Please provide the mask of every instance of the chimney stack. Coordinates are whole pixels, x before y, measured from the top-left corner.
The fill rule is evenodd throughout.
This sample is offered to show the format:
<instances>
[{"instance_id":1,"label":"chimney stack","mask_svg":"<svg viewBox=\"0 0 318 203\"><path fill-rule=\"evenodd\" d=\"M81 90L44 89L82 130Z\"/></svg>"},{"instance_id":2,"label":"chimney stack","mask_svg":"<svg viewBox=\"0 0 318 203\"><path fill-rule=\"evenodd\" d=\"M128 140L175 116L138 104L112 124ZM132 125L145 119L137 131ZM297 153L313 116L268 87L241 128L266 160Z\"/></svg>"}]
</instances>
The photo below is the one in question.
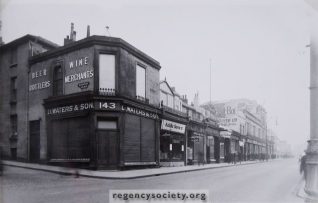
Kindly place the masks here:
<instances>
[{"instance_id":1,"label":"chimney stack","mask_svg":"<svg viewBox=\"0 0 318 203\"><path fill-rule=\"evenodd\" d=\"M87 28L87 37L90 37L90 25L88 25Z\"/></svg>"},{"instance_id":2,"label":"chimney stack","mask_svg":"<svg viewBox=\"0 0 318 203\"><path fill-rule=\"evenodd\" d=\"M76 31L74 29L74 23L71 23L71 28L70 35L67 35L66 39L65 37L64 40L64 45L66 45L75 41L76 41Z\"/></svg>"},{"instance_id":3,"label":"chimney stack","mask_svg":"<svg viewBox=\"0 0 318 203\"><path fill-rule=\"evenodd\" d=\"M70 36L70 40L74 41L73 40L74 28L74 23L71 23L71 27Z\"/></svg>"},{"instance_id":4,"label":"chimney stack","mask_svg":"<svg viewBox=\"0 0 318 203\"><path fill-rule=\"evenodd\" d=\"M0 46L4 44L3 40L2 39L2 22L0 19Z\"/></svg>"},{"instance_id":5,"label":"chimney stack","mask_svg":"<svg viewBox=\"0 0 318 203\"><path fill-rule=\"evenodd\" d=\"M76 40L76 31L73 31L73 37L72 41L75 42Z\"/></svg>"}]
</instances>

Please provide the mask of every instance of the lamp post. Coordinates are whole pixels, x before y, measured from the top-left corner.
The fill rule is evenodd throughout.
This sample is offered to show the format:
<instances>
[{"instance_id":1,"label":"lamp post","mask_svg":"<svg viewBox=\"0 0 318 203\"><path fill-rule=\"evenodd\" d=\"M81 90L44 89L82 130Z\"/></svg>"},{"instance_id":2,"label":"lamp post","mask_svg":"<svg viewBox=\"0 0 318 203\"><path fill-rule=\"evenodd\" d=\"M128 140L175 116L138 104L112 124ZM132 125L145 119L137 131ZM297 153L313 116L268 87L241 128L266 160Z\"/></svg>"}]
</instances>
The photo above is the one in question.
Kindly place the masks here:
<instances>
[{"instance_id":1,"label":"lamp post","mask_svg":"<svg viewBox=\"0 0 318 203\"><path fill-rule=\"evenodd\" d=\"M310 17L311 34L310 39L310 92L310 139L308 142L308 147L306 153L305 182L305 192L309 195L315 198L318 198L318 31L317 26L318 20L317 16L318 12L318 6L317 2L309 0L305 0L313 9L311 10Z\"/></svg>"}]
</instances>

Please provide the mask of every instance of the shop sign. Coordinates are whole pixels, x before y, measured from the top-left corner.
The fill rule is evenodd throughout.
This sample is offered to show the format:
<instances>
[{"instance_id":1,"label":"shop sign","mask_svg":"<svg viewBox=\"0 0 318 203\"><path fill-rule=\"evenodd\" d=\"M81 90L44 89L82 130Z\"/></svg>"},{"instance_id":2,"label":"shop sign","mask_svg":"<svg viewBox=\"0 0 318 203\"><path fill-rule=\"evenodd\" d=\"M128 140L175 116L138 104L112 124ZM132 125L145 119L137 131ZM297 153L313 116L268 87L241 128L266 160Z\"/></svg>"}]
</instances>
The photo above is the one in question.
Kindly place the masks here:
<instances>
[{"instance_id":1,"label":"shop sign","mask_svg":"<svg viewBox=\"0 0 318 203\"><path fill-rule=\"evenodd\" d=\"M231 138L231 133L226 131L221 131L220 134L221 137L227 138Z\"/></svg>"},{"instance_id":2,"label":"shop sign","mask_svg":"<svg viewBox=\"0 0 318 203\"><path fill-rule=\"evenodd\" d=\"M240 147L244 146L244 141L239 141L239 146L242 146Z\"/></svg>"},{"instance_id":3,"label":"shop sign","mask_svg":"<svg viewBox=\"0 0 318 203\"><path fill-rule=\"evenodd\" d=\"M96 108L100 110L116 110L141 116L148 118L155 119L159 119L159 116L155 113L150 112L142 109L130 106L116 102L99 102L96 104Z\"/></svg>"},{"instance_id":4,"label":"shop sign","mask_svg":"<svg viewBox=\"0 0 318 203\"><path fill-rule=\"evenodd\" d=\"M186 126L182 124L171 121L166 120L162 119L162 123L161 128L162 130L166 130L178 133L184 134L185 132L185 128Z\"/></svg>"},{"instance_id":5,"label":"shop sign","mask_svg":"<svg viewBox=\"0 0 318 203\"><path fill-rule=\"evenodd\" d=\"M204 134L196 132L193 132L193 135L198 136L204 136Z\"/></svg>"},{"instance_id":6,"label":"shop sign","mask_svg":"<svg viewBox=\"0 0 318 203\"><path fill-rule=\"evenodd\" d=\"M64 106L51 108L47 110L47 115L58 115L67 113L78 112L86 110L94 109L94 105L93 102L88 102L84 103L78 104L73 104Z\"/></svg>"},{"instance_id":7,"label":"shop sign","mask_svg":"<svg viewBox=\"0 0 318 203\"><path fill-rule=\"evenodd\" d=\"M117 102L95 102L97 103L91 102L86 102L84 103L77 104L73 104L57 107L51 108L47 110L47 114L50 115L58 115L68 113L77 112L81 111L94 109L101 110L115 110L133 114L140 116L142 116L153 119L159 119L159 116L155 113L150 112L134 107L133 107L126 105L121 104Z\"/></svg>"},{"instance_id":8,"label":"shop sign","mask_svg":"<svg viewBox=\"0 0 318 203\"><path fill-rule=\"evenodd\" d=\"M199 142L199 136L192 136L191 139L191 141L195 142Z\"/></svg>"}]
</instances>

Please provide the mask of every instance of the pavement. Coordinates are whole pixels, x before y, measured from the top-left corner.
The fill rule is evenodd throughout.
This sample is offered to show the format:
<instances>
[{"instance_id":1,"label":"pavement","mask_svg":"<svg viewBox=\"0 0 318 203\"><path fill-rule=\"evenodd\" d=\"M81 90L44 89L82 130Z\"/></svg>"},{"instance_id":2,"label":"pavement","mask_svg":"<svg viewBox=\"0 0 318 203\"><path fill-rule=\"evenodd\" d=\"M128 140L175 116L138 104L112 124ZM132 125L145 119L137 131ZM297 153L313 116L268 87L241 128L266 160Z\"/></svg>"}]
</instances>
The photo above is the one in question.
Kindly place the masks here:
<instances>
[{"instance_id":1,"label":"pavement","mask_svg":"<svg viewBox=\"0 0 318 203\"><path fill-rule=\"evenodd\" d=\"M132 170L118 171L103 171L99 170L97 171L91 170L70 168L57 166L53 166L40 164L19 162L15 161L3 161L3 165L11 166L14 167L18 167L43 171L56 173L60 174L77 175L87 177L101 178L108 179L131 179L148 177L152 176L169 175L167 174L184 173L194 171L206 170L211 169L229 167L236 167L242 165L255 164L260 163L264 163L264 161L249 161L239 162L235 164L229 163L217 163L201 165L178 166L174 167L168 167L152 168ZM269 160L269 162L275 161L277 160Z\"/></svg>"},{"instance_id":2,"label":"pavement","mask_svg":"<svg viewBox=\"0 0 318 203\"><path fill-rule=\"evenodd\" d=\"M302 177L299 173L299 163L297 159L282 159L278 160L265 162L257 162L254 164L230 165L227 167L219 167L208 170L204 169L190 172L186 172L140 178L128 179L110 179L83 177L75 178L77 177L19 167L5 166L4 176L0 176L0 202L3 203L57 203L85 203L89 202L96 203L101 203L110 202L111 195L110 194L111 190L137 190L141 192L167 190L188 191L195 192L199 190L209 190L209 202L218 203L268 203L299 203L310 202L297 195L303 186L302 183ZM150 202L148 201L137 201L140 202Z\"/></svg>"}]
</instances>

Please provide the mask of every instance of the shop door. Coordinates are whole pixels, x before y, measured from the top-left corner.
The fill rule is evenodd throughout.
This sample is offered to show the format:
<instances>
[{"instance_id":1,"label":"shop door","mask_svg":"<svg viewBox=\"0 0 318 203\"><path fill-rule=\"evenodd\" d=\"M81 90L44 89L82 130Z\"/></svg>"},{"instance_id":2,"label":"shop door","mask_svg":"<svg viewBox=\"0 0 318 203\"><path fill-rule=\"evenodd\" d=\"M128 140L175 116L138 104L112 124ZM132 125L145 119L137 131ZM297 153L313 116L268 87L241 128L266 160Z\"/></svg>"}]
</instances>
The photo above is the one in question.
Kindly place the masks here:
<instances>
[{"instance_id":1,"label":"shop door","mask_svg":"<svg viewBox=\"0 0 318 203\"><path fill-rule=\"evenodd\" d=\"M33 162L38 162L40 159L40 120L35 120L37 121L30 121L29 125L30 129L30 161Z\"/></svg>"},{"instance_id":2,"label":"shop door","mask_svg":"<svg viewBox=\"0 0 318 203\"><path fill-rule=\"evenodd\" d=\"M97 134L98 134L98 144L97 142L98 148L98 162L100 167L103 168L116 168L118 163L118 141L117 143L118 132L114 131L99 130Z\"/></svg>"}]
</instances>

